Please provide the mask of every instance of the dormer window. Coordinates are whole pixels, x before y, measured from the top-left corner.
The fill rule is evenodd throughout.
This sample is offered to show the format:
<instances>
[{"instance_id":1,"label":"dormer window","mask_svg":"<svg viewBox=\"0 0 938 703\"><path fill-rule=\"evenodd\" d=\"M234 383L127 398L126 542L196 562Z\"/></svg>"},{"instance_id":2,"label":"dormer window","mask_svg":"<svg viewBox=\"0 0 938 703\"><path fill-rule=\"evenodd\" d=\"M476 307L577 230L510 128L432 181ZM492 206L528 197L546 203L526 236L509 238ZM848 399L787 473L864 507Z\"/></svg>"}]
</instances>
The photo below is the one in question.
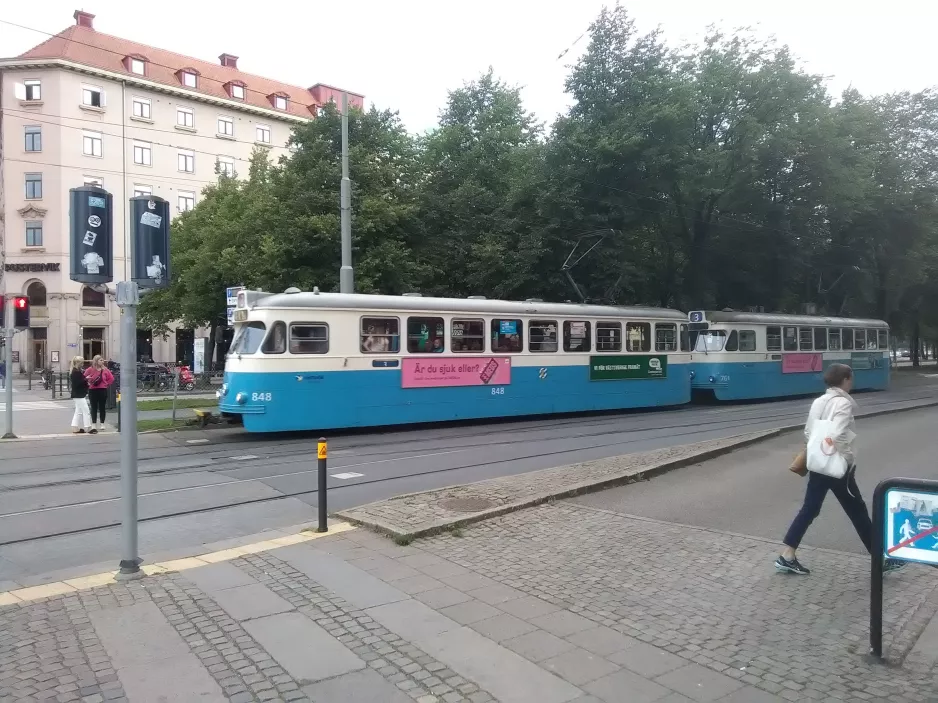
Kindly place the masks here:
<instances>
[{"instance_id":1,"label":"dormer window","mask_svg":"<svg viewBox=\"0 0 938 703\"><path fill-rule=\"evenodd\" d=\"M225 86L230 97L239 100L244 100L246 95L246 88L243 82L229 82Z\"/></svg>"},{"instance_id":2,"label":"dormer window","mask_svg":"<svg viewBox=\"0 0 938 703\"><path fill-rule=\"evenodd\" d=\"M130 67L131 72L140 75L145 75L145 62L141 60L132 58L130 62Z\"/></svg>"},{"instance_id":3,"label":"dormer window","mask_svg":"<svg viewBox=\"0 0 938 703\"><path fill-rule=\"evenodd\" d=\"M198 78L196 73L189 71L184 70L180 72L180 79L183 85L187 87L193 88L197 88L197 84Z\"/></svg>"},{"instance_id":4,"label":"dormer window","mask_svg":"<svg viewBox=\"0 0 938 703\"><path fill-rule=\"evenodd\" d=\"M287 108L287 98L282 96L275 96L274 104L277 109L286 110Z\"/></svg>"}]
</instances>

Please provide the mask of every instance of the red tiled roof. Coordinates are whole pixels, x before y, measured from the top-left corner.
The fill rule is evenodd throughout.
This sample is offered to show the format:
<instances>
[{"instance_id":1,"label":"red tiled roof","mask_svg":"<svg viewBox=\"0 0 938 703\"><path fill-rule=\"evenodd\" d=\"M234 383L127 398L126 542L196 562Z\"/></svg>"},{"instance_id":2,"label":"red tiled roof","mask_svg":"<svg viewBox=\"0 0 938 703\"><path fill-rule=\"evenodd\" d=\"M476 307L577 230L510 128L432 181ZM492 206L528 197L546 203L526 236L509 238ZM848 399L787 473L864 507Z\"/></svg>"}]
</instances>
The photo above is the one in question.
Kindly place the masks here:
<instances>
[{"instance_id":1,"label":"red tiled roof","mask_svg":"<svg viewBox=\"0 0 938 703\"><path fill-rule=\"evenodd\" d=\"M84 26L74 25L17 57L24 59L62 59L111 72L145 79L162 84L223 99L231 99L224 86L231 81L242 81L246 87L244 104L274 110L269 95L282 94L289 96L287 114L308 118L313 116L319 104L308 89L249 74L239 70L101 33ZM123 62L127 56L146 57L146 75L141 77L129 71ZM198 71L198 87L194 89L182 85L177 72L184 68ZM350 102L361 107L363 95L349 93Z\"/></svg>"}]
</instances>

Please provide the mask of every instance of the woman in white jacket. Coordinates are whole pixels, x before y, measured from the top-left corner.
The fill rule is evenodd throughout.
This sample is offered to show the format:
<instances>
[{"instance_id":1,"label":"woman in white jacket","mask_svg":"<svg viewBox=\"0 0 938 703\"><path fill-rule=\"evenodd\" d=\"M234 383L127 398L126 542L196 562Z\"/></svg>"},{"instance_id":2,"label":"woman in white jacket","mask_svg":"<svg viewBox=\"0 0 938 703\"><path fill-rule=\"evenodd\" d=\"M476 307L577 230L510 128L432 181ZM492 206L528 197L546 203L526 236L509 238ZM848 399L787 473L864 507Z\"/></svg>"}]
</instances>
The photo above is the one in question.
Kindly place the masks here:
<instances>
[{"instance_id":1,"label":"woman in white jacket","mask_svg":"<svg viewBox=\"0 0 938 703\"><path fill-rule=\"evenodd\" d=\"M813 425L818 420L829 420L833 422L832 440L834 447L846 460L848 470L841 479L810 471L802 507L790 526L784 540L784 548L775 563L776 570L805 576L811 572L798 561L796 552L809 526L819 514L828 491L832 492L840 503L867 549L871 551L872 526L868 510L859 490L855 476L855 453L854 442L856 437L854 411L857 404L850 395L854 380L852 367L842 364L832 364L824 374L824 381L828 388L827 392L812 403L804 432L806 440L810 437ZM885 570L894 570L905 563L886 559Z\"/></svg>"}]
</instances>

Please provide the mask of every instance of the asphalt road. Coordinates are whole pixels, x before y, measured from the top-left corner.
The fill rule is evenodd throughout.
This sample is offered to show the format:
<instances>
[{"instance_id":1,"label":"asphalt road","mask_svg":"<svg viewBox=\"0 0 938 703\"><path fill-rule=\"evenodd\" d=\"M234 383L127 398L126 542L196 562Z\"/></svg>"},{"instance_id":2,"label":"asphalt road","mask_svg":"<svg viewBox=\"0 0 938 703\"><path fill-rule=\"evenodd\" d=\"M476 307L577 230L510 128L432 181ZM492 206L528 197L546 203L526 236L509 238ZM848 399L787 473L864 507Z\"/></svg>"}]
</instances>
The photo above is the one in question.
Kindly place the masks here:
<instances>
[{"instance_id":1,"label":"asphalt road","mask_svg":"<svg viewBox=\"0 0 938 703\"><path fill-rule=\"evenodd\" d=\"M810 400L790 401L504 422L409 428L395 431L349 433L330 438L329 512L394 495L632 452L721 437L803 421ZM250 435L236 429L139 436L140 552L153 559L188 552L198 545L314 520L316 500L315 435ZM101 435L0 444L0 580L27 582L35 575L98 563L112 566L119 559L120 531L119 437ZM938 400L938 379L917 376L896 384L890 392L860 395L859 402L867 412ZM662 480L679 481L682 471Z\"/></svg>"},{"instance_id":2,"label":"asphalt road","mask_svg":"<svg viewBox=\"0 0 938 703\"><path fill-rule=\"evenodd\" d=\"M696 466L662 475L650 481L610 490L574 499L577 503L627 514L781 541L803 500L805 480L786 470L798 448L800 435L789 434ZM897 477L938 479L938 462L934 459L938 448L938 407L858 421L857 478L861 493L869 506L875 486L885 478ZM809 529L802 545L860 553L866 551L834 495L828 495L820 516ZM816 562L824 557L815 553L809 559ZM811 567L807 555L803 561ZM717 561L724 555L713 555Z\"/></svg>"}]
</instances>

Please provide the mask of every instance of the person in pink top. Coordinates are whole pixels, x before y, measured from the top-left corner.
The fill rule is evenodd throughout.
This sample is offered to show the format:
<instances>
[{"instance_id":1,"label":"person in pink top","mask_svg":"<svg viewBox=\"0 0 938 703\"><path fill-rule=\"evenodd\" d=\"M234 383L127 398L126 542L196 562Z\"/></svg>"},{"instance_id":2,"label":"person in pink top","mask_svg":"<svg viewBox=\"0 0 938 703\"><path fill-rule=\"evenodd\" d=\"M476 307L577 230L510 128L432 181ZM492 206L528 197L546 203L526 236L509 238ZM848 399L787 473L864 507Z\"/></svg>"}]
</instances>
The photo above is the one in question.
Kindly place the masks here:
<instances>
[{"instance_id":1,"label":"person in pink top","mask_svg":"<svg viewBox=\"0 0 938 703\"><path fill-rule=\"evenodd\" d=\"M108 391L109 386L115 381L113 375L108 369L104 360L99 354L93 358L91 366L85 372L85 376L88 382L90 407L91 409L92 427L88 434L97 434L99 427L99 415L100 417L100 430L104 429Z\"/></svg>"}]
</instances>

